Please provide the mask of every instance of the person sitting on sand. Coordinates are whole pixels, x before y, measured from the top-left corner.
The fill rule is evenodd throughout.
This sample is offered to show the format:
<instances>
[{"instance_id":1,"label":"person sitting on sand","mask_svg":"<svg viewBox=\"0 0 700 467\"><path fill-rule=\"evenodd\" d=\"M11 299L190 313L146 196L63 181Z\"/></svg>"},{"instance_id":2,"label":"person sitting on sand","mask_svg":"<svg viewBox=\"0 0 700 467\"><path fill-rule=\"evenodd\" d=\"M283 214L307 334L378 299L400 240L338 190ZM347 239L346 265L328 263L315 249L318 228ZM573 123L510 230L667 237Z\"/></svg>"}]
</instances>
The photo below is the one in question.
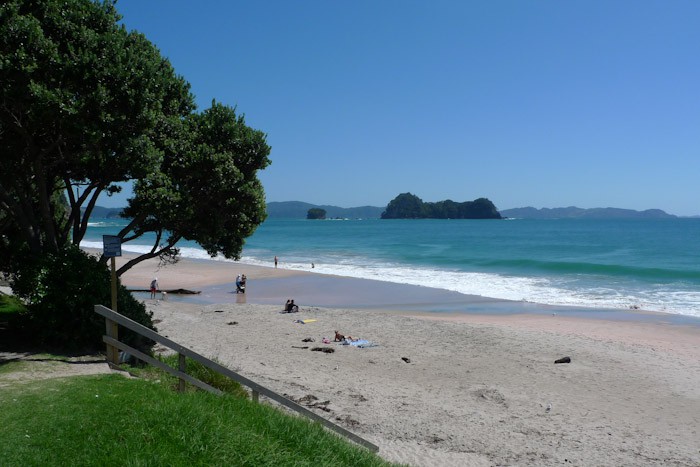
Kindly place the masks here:
<instances>
[{"instance_id":1,"label":"person sitting on sand","mask_svg":"<svg viewBox=\"0 0 700 467\"><path fill-rule=\"evenodd\" d=\"M334 342L351 342L357 340L351 337L353 336L346 336L340 333L336 330L335 333Z\"/></svg>"},{"instance_id":2,"label":"person sitting on sand","mask_svg":"<svg viewBox=\"0 0 700 467\"><path fill-rule=\"evenodd\" d=\"M295 304L293 299L289 299L291 300L287 300L284 311L288 313L294 312L298 312L299 310L297 305Z\"/></svg>"}]
</instances>

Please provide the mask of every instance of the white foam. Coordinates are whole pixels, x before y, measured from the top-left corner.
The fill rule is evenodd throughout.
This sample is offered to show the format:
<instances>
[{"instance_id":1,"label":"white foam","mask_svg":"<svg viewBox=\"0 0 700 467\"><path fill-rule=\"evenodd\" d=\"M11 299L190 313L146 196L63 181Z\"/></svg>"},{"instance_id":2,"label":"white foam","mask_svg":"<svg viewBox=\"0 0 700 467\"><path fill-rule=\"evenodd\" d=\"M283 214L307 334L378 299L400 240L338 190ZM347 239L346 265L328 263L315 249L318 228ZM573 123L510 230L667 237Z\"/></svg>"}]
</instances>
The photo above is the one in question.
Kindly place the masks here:
<instances>
[{"instance_id":1,"label":"white foam","mask_svg":"<svg viewBox=\"0 0 700 467\"><path fill-rule=\"evenodd\" d=\"M627 309L638 307L645 310L673 313L700 317L700 293L658 290L620 291L613 288L588 288L578 289L565 281L556 281L544 278L520 277L489 273L475 273L438 270L428 268L422 269L404 268L396 266L362 266L350 264L338 265L328 265L316 263L312 270L309 264L293 263L284 263L283 267L288 269L397 283L424 286L448 290L470 295L475 295L507 300L522 301L552 305L613 309ZM269 262L263 262L248 258L242 258L245 263L269 266Z\"/></svg>"},{"instance_id":2,"label":"white foam","mask_svg":"<svg viewBox=\"0 0 700 467\"><path fill-rule=\"evenodd\" d=\"M449 271L430 268L407 268L401 265L388 263L366 264L366 258L343 257L325 258L326 262L315 262L314 269L309 262L281 262L280 268L317 273L431 287L448 290L470 295L475 295L507 300L523 301L543 304L613 309L626 309L637 307L644 310L665 312L700 317L700 292L669 290L660 287L635 290L619 290L612 287L584 286L574 280L555 278L522 277L491 273ZM182 257L194 259L233 262L222 257L211 258L202 248L183 247L180 251ZM268 267L272 265L269 259L262 260L253 256L243 256L241 263ZM151 250L151 246L124 244L121 250L136 253L146 253ZM80 246L102 249L102 242L83 241Z\"/></svg>"}]
</instances>

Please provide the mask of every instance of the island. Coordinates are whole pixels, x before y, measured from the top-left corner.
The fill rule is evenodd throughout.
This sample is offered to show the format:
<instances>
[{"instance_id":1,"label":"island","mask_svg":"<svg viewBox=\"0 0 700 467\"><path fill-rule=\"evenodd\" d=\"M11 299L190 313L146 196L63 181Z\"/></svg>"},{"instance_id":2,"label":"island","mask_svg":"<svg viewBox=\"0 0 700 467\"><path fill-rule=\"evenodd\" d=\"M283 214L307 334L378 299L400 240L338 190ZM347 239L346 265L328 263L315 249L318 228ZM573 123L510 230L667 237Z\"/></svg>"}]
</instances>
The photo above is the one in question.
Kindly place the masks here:
<instances>
[{"instance_id":1,"label":"island","mask_svg":"<svg viewBox=\"0 0 700 467\"><path fill-rule=\"evenodd\" d=\"M323 220L326 219L326 212L324 209L318 208L312 208L308 210L307 215L307 219L319 219Z\"/></svg>"},{"instance_id":2,"label":"island","mask_svg":"<svg viewBox=\"0 0 700 467\"><path fill-rule=\"evenodd\" d=\"M422 219L426 218L439 219L502 219L502 217L492 202L486 198L479 198L473 201L457 202L450 200L435 202L424 202L418 197L410 193L402 193L392 200L382 214L380 219Z\"/></svg>"}]
</instances>

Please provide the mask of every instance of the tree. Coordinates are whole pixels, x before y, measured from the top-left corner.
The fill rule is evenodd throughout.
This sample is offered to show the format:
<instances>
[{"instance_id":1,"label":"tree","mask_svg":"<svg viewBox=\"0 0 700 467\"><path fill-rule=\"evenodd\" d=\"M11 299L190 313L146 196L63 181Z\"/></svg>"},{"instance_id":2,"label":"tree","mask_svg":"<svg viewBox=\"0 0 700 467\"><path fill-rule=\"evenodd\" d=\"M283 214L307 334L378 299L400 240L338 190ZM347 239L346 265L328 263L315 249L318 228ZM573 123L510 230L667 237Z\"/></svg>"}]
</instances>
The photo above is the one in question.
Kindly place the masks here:
<instances>
[{"instance_id":1,"label":"tree","mask_svg":"<svg viewBox=\"0 0 700 467\"><path fill-rule=\"evenodd\" d=\"M307 215L307 219L326 219L326 212L324 209L318 208L312 208L308 210Z\"/></svg>"},{"instance_id":2,"label":"tree","mask_svg":"<svg viewBox=\"0 0 700 467\"><path fill-rule=\"evenodd\" d=\"M212 107L200 114L193 114L184 123L187 127L184 138L178 142L179 147L165 147L161 170L139 180L134 184L134 195L122 215L133 220L120 234L124 241L131 241L149 232L155 233L156 240L151 251L126 263L117 273L122 273L135 264L149 258L158 257L165 261L176 258L178 251L175 245L181 239L197 241L211 256L222 254L227 258L239 258L245 240L266 217L264 191L257 177L258 170L268 165L270 148L266 143L264 134L245 125L244 116L236 116L235 109L213 102Z\"/></svg>"},{"instance_id":3,"label":"tree","mask_svg":"<svg viewBox=\"0 0 700 467\"><path fill-rule=\"evenodd\" d=\"M99 195L120 190L116 183L135 180L134 195L125 212L132 222L119 234L124 243L150 232L157 233L153 250L120 269L120 274L139 261L156 256L167 262L177 257L176 241L182 238L198 241L212 256L221 253L228 258L238 258L244 241L264 219L264 192L255 175L269 164L269 148L262 132L247 127L235 109L215 103L203 113L196 113L188 82L177 75L171 65L141 33L128 31L118 23L120 18L112 2L98 3L88 0L7 0L0 8L0 256L5 261L0 266L11 272L24 262L81 241L86 232L88 220Z\"/></svg>"}]
</instances>

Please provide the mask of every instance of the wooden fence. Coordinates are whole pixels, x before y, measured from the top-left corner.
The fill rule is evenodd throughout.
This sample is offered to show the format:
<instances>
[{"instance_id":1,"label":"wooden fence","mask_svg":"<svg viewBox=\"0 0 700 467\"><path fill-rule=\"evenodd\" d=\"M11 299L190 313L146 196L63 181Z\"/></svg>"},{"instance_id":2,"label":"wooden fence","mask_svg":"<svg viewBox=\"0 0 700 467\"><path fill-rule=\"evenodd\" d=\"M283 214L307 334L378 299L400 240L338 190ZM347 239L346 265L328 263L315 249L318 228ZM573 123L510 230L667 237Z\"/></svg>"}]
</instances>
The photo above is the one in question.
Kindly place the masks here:
<instances>
[{"instance_id":1,"label":"wooden fence","mask_svg":"<svg viewBox=\"0 0 700 467\"><path fill-rule=\"evenodd\" d=\"M258 401L261 394L290 409L317 422L356 443L374 452L379 451L377 446L340 426L324 418L291 400L264 387L233 371L169 339L140 324L101 305L95 305L94 311L106 319L106 334L103 339L107 346L107 355L118 355L118 350L124 351L145 362L158 367L171 374L179 379L179 390L184 391L185 383L188 382L202 389L220 395L224 394L219 390L191 376L186 373L186 358L188 357L213 370L234 380L251 389L253 401ZM141 335L170 348L178 353L178 370L119 341L116 324L123 326Z\"/></svg>"}]
</instances>

